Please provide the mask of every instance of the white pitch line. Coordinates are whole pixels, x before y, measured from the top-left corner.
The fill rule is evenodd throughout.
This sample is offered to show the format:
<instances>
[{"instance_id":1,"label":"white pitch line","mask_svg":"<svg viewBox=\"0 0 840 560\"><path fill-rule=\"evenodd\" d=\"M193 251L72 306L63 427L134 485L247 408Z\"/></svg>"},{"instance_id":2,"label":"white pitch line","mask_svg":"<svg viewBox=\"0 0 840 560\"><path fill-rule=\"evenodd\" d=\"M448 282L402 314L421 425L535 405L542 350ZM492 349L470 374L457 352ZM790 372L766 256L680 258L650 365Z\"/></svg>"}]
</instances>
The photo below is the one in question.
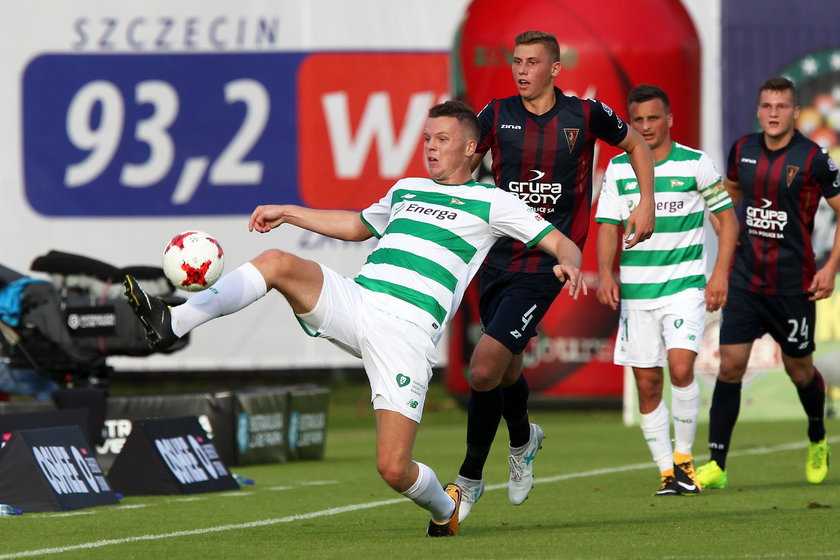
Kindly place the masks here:
<instances>
[{"instance_id":1,"label":"white pitch line","mask_svg":"<svg viewBox=\"0 0 840 560\"><path fill-rule=\"evenodd\" d=\"M118 539L108 539L73 545L20 552L0 555L0 560L14 559L98 548L128 543L158 540L261 527L341 514L406 502L407 498L402 497L393 499L345 506L285 517L235 524L230 524L200 529L137 536ZM638 470L653 467L650 462L614 467L538 478L539 483L548 483L593 476ZM759 447L742 451L732 452L728 456L758 455L798 449L807 446L803 441L767 447ZM778 554L760 555L747 553L742 555L717 555L713 557L739 560L785 558L796 558L801 556L794 554ZM485 490L494 490L508 487L506 483L487 486ZM689 557L667 556L660 560L683 560ZM839 552L821 554L808 553L810 557L835 555ZM827 440L832 443L840 442L840 436Z\"/></svg>"},{"instance_id":2,"label":"white pitch line","mask_svg":"<svg viewBox=\"0 0 840 560\"><path fill-rule=\"evenodd\" d=\"M267 526L283 523L287 523L367 509L404 502L407 498L398 498L396 499L358 504L318 511L311 513L237 524L232 524L193 530L147 535L117 539L110 539L72 545L0 555L1 560L20 558L90 549L135 542L149 541L197 535Z\"/></svg>"},{"instance_id":3,"label":"white pitch line","mask_svg":"<svg viewBox=\"0 0 840 560\"><path fill-rule=\"evenodd\" d=\"M95 514L95 512L91 511L72 511L66 512L53 514L49 514L49 518L60 517L68 517L81 516ZM42 514L39 516L46 516L46 514Z\"/></svg>"},{"instance_id":4,"label":"white pitch line","mask_svg":"<svg viewBox=\"0 0 840 560\"><path fill-rule=\"evenodd\" d=\"M534 480L540 483L547 483L556 482L579 478L639 470L646 469L656 469L655 463L649 462L593 470L576 473L571 473L546 477L539 477ZM807 446L806 442L801 441L797 442L767 447L758 447L745 450L732 452L728 453L728 457L744 456L751 455L759 455L801 449ZM484 490L495 490L509 487L507 483L503 483L486 486ZM840 442L840 437L827 438L828 443L835 443ZM706 458L708 455L698 457Z\"/></svg>"}]
</instances>

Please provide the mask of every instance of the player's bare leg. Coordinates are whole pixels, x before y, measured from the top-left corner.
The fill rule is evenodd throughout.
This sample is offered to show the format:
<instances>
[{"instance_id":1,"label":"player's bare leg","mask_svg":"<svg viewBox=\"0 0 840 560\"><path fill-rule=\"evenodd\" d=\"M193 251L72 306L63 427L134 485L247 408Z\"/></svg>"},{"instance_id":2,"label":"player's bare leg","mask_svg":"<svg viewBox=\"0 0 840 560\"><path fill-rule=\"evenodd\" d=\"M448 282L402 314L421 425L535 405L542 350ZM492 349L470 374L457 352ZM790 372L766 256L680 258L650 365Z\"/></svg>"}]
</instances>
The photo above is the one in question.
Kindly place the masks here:
<instances>
[{"instance_id":1,"label":"player's bare leg","mask_svg":"<svg viewBox=\"0 0 840 560\"><path fill-rule=\"evenodd\" d=\"M377 428L376 444L377 454L377 468L382 478L391 488L407 497L431 513L432 518L427 533L431 536L452 536L457 532L459 522L458 507L460 500L460 488L455 498L444 490L433 471L427 466L411 459L419 423L393 411L378 409L375 413Z\"/></svg>"}]
</instances>

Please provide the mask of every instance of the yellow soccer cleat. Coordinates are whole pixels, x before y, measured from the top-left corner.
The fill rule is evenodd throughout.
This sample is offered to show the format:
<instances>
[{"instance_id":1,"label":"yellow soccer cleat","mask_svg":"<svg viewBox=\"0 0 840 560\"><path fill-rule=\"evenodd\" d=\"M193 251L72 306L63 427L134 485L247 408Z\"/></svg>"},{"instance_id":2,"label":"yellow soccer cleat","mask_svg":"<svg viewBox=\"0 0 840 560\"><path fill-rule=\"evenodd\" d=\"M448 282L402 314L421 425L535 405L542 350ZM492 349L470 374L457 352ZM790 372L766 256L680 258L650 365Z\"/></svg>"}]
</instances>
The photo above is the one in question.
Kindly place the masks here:
<instances>
[{"instance_id":1,"label":"yellow soccer cleat","mask_svg":"<svg viewBox=\"0 0 840 560\"><path fill-rule=\"evenodd\" d=\"M702 488L709 489L721 489L726 487L728 481L726 471L721 469L718 465L716 461L713 460L708 463L698 468L696 472L696 477Z\"/></svg>"},{"instance_id":2,"label":"yellow soccer cleat","mask_svg":"<svg viewBox=\"0 0 840 560\"><path fill-rule=\"evenodd\" d=\"M825 478L828 472L829 456L829 448L825 437L820 442L809 442L808 451L808 457L805 470L807 481L812 484L820 484Z\"/></svg>"}]
</instances>

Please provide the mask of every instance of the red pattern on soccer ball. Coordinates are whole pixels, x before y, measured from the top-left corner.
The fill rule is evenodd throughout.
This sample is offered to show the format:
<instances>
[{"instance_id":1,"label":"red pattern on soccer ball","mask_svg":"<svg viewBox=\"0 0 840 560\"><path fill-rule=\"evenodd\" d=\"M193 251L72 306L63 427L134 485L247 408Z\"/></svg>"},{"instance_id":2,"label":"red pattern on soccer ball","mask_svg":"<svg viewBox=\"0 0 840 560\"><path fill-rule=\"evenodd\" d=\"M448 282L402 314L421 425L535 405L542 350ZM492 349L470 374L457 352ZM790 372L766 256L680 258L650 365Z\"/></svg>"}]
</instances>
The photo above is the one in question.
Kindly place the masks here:
<instances>
[{"instance_id":1,"label":"red pattern on soccer ball","mask_svg":"<svg viewBox=\"0 0 840 560\"><path fill-rule=\"evenodd\" d=\"M186 276L180 285L187 286L195 284L204 286L207 285L206 275L211 265L211 261L208 260L203 262L200 268L193 267L186 263L182 263L181 267ZM221 257L221 249L219 246L220 252Z\"/></svg>"},{"instance_id":2,"label":"red pattern on soccer ball","mask_svg":"<svg viewBox=\"0 0 840 560\"><path fill-rule=\"evenodd\" d=\"M184 247L184 239L198 232L194 231L188 231L175 236L166 247L165 252L167 252L171 247L176 246L183 251ZM214 239L213 242L219 247L220 253L221 256L221 248L217 242Z\"/></svg>"},{"instance_id":3,"label":"red pattern on soccer ball","mask_svg":"<svg viewBox=\"0 0 840 560\"><path fill-rule=\"evenodd\" d=\"M217 258L221 258L223 255L223 251L220 244L219 243L216 239L209 237L207 239L217 246L218 251L217 256Z\"/></svg>"},{"instance_id":4,"label":"red pattern on soccer ball","mask_svg":"<svg viewBox=\"0 0 840 560\"><path fill-rule=\"evenodd\" d=\"M173 286L190 291L200 291L209 287L218 279L223 266L224 252L220 244L213 236L198 230L188 230L174 236L169 242L164 252L164 270L167 277ZM212 253L215 246L215 255Z\"/></svg>"}]
</instances>

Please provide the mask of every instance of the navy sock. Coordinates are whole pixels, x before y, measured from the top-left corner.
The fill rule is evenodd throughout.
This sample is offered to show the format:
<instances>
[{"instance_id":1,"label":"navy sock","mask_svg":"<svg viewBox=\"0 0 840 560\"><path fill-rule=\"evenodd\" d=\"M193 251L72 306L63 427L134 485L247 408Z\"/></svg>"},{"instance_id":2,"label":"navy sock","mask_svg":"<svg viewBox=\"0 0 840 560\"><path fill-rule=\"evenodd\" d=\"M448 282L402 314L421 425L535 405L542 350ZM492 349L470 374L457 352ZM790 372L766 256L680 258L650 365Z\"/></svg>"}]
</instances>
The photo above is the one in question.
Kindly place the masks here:
<instances>
[{"instance_id":1,"label":"navy sock","mask_svg":"<svg viewBox=\"0 0 840 560\"><path fill-rule=\"evenodd\" d=\"M510 447L516 448L526 445L530 439L530 425L527 404L528 406L529 388L524 375L520 375L516 382L512 385L503 389L504 399L503 417L506 421L510 442Z\"/></svg>"},{"instance_id":2,"label":"navy sock","mask_svg":"<svg viewBox=\"0 0 840 560\"><path fill-rule=\"evenodd\" d=\"M708 444L712 460L716 461L719 467L725 471L726 459L730 444L732 433L739 414L742 383L727 383L717 379L713 394L710 415L709 440Z\"/></svg>"},{"instance_id":3,"label":"navy sock","mask_svg":"<svg viewBox=\"0 0 840 560\"><path fill-rule=\"evenodd\" d=\"M502 416L504 395L500 386L490 391L479 391L471 390L468 405L467 438L467 452L459 471L460 475L469 479L478 480L482 478L483 468L490 450Z\"/></svg>"},{"instance_id":4,"label":"navy sock","mask_svg":"<svg viewBox=\"0 0 840 560\"><path fill-rule=\"evenodd\" d=\"M825 386L823 378L817 369L814 367L814 376L811 383L806 387L803 388L797 387L798 395L808 418L808 437L811 442L817 442L822 440L826 435L824 420L825 392Z\"/></svg>"}]
</instances>

